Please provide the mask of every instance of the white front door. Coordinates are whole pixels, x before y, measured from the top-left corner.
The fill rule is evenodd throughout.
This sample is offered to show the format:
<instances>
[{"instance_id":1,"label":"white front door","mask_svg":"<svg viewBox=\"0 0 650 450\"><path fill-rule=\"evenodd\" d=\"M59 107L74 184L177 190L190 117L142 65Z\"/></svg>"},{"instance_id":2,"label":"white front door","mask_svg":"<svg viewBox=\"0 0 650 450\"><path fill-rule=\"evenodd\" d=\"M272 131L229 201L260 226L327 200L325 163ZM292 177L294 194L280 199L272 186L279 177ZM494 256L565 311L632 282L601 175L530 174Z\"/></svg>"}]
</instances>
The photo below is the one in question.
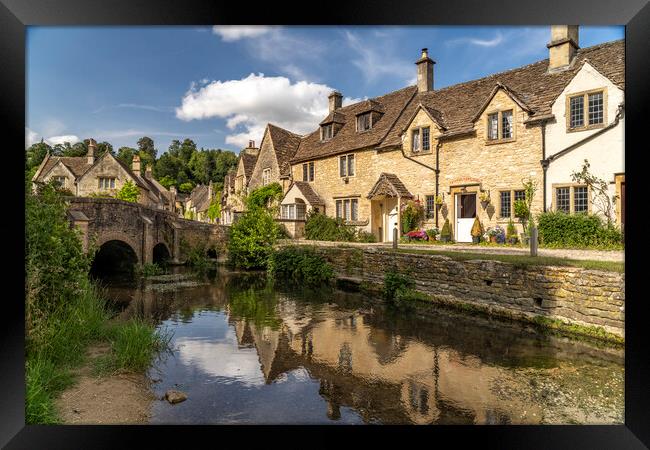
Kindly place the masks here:
<instances>
[{"instance_id":1,"label":"white front door","mask_svg":"<svg viewBox=\"0 0 650 450\"><path fill-rule=\"evenodd\" d=\"M472 240L471 231L476 214L476 196L475 192L470 194L455 194L455 212L456 216L455 237L456 242L471 242Z\"/></svg>"},{"instance_id":2,"label":"white front door","mask_svg":"<svg viewBox=\"0 0 650 450\"><path fill-rule=\"evenodd\" d=\"M399 224L398 204L397 199L386 199L386 208L388 212L386 218L386 237L385 242L393 242L393 231L396 227L399 230L398 222ZM399 231L398 234L399 237Z\"/></svg>"}]
</instances>

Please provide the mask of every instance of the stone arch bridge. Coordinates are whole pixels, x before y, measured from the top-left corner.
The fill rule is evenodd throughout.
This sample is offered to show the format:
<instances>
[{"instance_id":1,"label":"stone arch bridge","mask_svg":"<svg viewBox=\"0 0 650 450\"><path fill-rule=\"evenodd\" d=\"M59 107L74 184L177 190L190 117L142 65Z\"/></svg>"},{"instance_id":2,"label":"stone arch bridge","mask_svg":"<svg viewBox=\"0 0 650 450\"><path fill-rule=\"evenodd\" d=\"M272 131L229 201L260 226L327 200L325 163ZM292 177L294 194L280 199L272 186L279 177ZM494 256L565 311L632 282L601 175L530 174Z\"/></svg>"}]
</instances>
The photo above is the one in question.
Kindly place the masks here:
<instances>
[{"instance_id":1,"label":"stone arch bridge","mask_svg":"<svg viewBox=\"0 0 650 450\"><path fill-rule=\"evenodd\" d=\"M199 246L209 249L221 250L226 244L228 226L212 224L184 219L169 211L149 208L137 203L110 198L68 197L68 216L71 222L81 230L84 249L87 252L91 245L98 249L107 242L116 241L129 247L135 255L139 264L154 262L154 252L162 252L174 263L182 263L186 261L190 249Z\"/></svg>"}]
</instances>

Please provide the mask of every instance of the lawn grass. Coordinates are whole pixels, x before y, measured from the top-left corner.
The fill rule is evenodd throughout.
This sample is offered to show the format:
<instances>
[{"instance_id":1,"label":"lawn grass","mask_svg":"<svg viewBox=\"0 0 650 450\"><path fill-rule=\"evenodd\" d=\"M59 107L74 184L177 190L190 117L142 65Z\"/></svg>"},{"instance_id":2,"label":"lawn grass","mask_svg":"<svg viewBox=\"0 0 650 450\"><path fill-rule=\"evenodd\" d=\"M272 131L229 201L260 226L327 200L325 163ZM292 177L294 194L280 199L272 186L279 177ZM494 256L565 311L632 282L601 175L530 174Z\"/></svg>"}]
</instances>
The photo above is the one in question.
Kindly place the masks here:
<instances>
[{"instance_id":1,"label":"lawn grass","mask_svg":"<svg viewBox=\"0 0 650 450\"><path fill-rule=\"evenodd\" d=\"M624 273L624 262L618 261L592 260L585 260L569 259L560 257L540 256L533 257L528 255L496 254L486 253L478 253L448 250L426 249L417 249L399 248L395 250L399 253L416 254L428 254L446 256L458 261L475 260L493 260L512 264L519 267L525 267L538 265L549 266L565 266ZM395 251L391 249L388 251Z\"/></svg>"}]
</instances>

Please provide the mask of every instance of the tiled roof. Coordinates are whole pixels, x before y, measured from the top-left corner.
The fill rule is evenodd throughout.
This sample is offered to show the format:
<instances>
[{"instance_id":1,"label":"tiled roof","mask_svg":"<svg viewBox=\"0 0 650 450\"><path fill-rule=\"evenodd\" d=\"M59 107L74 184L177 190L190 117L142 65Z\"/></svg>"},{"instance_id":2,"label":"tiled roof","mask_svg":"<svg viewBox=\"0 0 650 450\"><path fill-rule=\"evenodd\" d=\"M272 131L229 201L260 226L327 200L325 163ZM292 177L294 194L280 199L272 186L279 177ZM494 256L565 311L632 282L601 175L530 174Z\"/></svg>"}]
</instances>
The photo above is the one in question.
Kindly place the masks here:
<instances>
[{"instance_id":1,"label":"tiled roof","mask_svg":"<svg viewBox=\"0 0 650 450\"><path fill-rule=\"evenodd\" d=\"M253 172L257 159L257 155L252 154L244 152L243 151L240 155L242 163L244 167L244 173L247 180L249 180Z\"/></svg>"},{"instance_id":2,"label":"tiled roof","mask_svg":"<svg viewBox=\"0 0 650 450\"><path fill-rule=\"evenodd\" d=\"M395 174L385 173L381 173L377 181L369 193L367 197L370 198L383 195L390 197L394 197L413 198L413 196L401 181Z\"/></svg>"},{"instance_id":3,"label":"tiled roof","mask_svg":"<svg viewBox=\"0 0 650 450\"><path fill-rule=\"evenodd\" d=\"M87 168L91 167L91 165L87 163L87 156L79 157L70 157L54 156L50 156L48 160L44 166L39 177L39 179L44 175L50 171L59 161L69 169L73 174L77 178L86 171Z\"/></svg>"},{"instance_id":4,"label":"tiled roof","mask_svg":"<svg viewBox=\"0 0 650 450\"><path fill-rule=\"evenodd\" d=\"M401 144L401 133L419 104L441 112L444 125L447 129L446 133L455 133L472 128L472 122L500 83L513 97L531 110L533 117L550 114L552 104L586 61L620 88L624 88L624 41L619 40L579 50L571 67L567 70L548 73L548 59L525 66L479 79L428 92L418 93L379 147L395 146Z\"/></svg>"},{"instance_id":5,"label":"tiled roof","mask_svg":"<svg viewBox=\"0 0 650 450\"><path fill-rule=\"evenodd\" d=\"M190 195L191 202L193 207L199 212L207 210L209 207L212 199L208 196L209 192L208 186L202 184L195 187L192 191Z\"/></svg>"},{"instance_id":6,"label":"tiled roof","mask_svg":"<svg viewBox=\"0 0 650 450\"><path fill-rule=\"evenodd\" d=\"M303 195L308 202L313 205L325 205L325 203L320 197L313 189L310 183L301 181L295 181L294 183Z\"/></svg>"},{"instance_id":7,"label":"tiled roof","mask_svg":"<svg viewBox=\"0 0 650 450\"><path fill-rule=\"evenodd\" d=\"M298 135L269 123L268 127L271 139L275 150L278 166L280 170L280 175L290 175L290 161L294 156L301 141L301 136Z\"/></svg>"},{"instance_id":8,"label":"tiled roof","mask_svg":"<svg viewBox=\"0 0 650 450\"><path fill-rule=\"evenodd\" d=\"M410 86L373 99L360 102L337 109L336 112L345 118L345 123L332 139L325 141L320 141L320 130L316 130L303 138L292 161L295 163L319 157L327 156L365 147L378 145L395 122L401 112L417 91L416 86ZM381 118L374 124L372 129L360 133L356 132L356 115L368 111L369 106L378 104L385 110Z\"/></svg>"}]
</instances>

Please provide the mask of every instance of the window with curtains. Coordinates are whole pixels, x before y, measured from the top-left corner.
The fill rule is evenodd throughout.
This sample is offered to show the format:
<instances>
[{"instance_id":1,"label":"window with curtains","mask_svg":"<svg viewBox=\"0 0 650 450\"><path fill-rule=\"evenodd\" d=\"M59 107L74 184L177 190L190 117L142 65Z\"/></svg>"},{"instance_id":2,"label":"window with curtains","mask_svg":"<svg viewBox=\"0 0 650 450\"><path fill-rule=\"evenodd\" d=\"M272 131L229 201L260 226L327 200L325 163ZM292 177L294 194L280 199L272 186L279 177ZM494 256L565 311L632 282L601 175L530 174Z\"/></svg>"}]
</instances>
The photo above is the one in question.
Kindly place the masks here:
<instances>
[{"instance_id":1,"label":"window with curtains","mask_svg":"<svg viewBox=\"0 0 650 450\"><path fill-rule=\"evenodd\" d=\"M354 221L358 220L358 198L353 198L349 199L336 199L336 217L343 219L347 221Z\"/></svg>"},{"instance_id":2,"label":"window with curtains","mask_svg":"<svg viewBox=\"0 0 650 450\"><path fill-rule=\"evenodd\" d=\"M576 131L593 128L598 128L604 125L605 121L605 90L598 90L573 94L567 98L567 127L569 131Z\"/></svg>"},{"instance_id":3,"label":"window with curtains","mask_svg":"<svg viewBox=\"0 0 650 450\"><path fill-rule=\"evenodd\" d=\"M303 173L303 181L308 182L313 182L314 180L314 162L308 162L310 163L305 163L302 165Z\"/></svg>"},{"instance_id":4,"label":"window with curtains","mask_svg":"<svg viewBox=\"0 0 650 450\"><path fill-rule=\"evenodd\" d=\"M412 130L412 152L419 152L420 150L420 129L416 129Z\"/></svg>"},{"instance_id":5,"label":"window with curtains","mask_svg":"<svg viewBox=\"0 0 650 450\"><path fill-rule=\"evenodd\" d=\"M422 127L420 128L416 128L411 130L411 151L414 153L422 152L426 152L430 150L430 127Z\"/></svg>"},{"instance_id":6,"label":"window with curtains","mask_svg":"<svg viewBox=\"0 0 650 450\"><path fill-rule=\"evenodd\" d=\"M507 110L503 111L499 111L488 114L487 119L487 140L493 142L498 142L502 140L510 140L514 139L514 122L513 120L514 114L513 110Z\"/></svg>"},{"instance_id":7,"label":"window with curtains","mask_svg":"<svg viewBox=\"0 0 650 450\"><path fill-rule=\"evenodd\" d=\"M355 175L355 158L353 153L348 155L344 155L339 157L340 177L349 177Z\"/></svg>"}]
</instances>

